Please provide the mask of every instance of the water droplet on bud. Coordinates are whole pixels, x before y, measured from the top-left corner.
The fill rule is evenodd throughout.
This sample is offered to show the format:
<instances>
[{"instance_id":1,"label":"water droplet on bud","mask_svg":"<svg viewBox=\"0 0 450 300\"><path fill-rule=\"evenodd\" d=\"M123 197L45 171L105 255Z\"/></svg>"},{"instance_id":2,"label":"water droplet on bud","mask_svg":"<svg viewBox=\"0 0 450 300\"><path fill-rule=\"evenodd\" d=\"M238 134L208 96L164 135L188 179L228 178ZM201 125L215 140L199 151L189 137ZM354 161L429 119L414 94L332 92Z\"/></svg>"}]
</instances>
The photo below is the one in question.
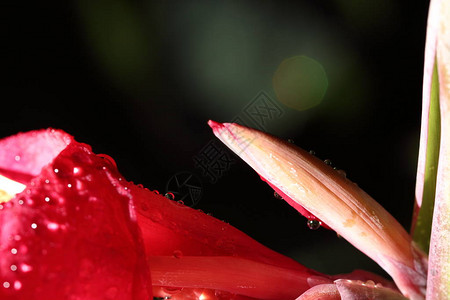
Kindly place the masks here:
<instances>
[{"instance_id":1,"label":"water droplet on bud","mask_svg":"<svg viewBox=\"0 0 450 300\"><path fill-rule=\"evenodd\" d=\"M307 223L308 228L312 230L316 230L321 227L321 222L317 220L308 220Z\"/></svg>"},{"instance_id":2,"label":"water droplet on bud","mask_svg":"<svg viewBox=\"0 0 450 300\"><path fill-rule=\"evenodd\" d=\"M283 199L281 195L279 195L275 190L274 192L274 197L277 199L282 200Z\"/></svg>"},{"instance_id":3,"label":"water droplet on bud","mask_svg":"<svg viewBox=\"0 0 450 300\"><path fill-rule=\"evenodd\" d=\"M332 165L332 161L329 159L325 159L324 162L325 164L331 166Z\"/></svg>"},{"instance_id":4,"label":"water droplet on bud","mask_svg":"<svg viewBox=\"0 0 450 300\"><path fill-rule=\"evenodd\" d=\"M344 177L346 177L346 172L344 170L340 169L338 169L337 172L338 174Z\"/></svg>"}]
</instances>

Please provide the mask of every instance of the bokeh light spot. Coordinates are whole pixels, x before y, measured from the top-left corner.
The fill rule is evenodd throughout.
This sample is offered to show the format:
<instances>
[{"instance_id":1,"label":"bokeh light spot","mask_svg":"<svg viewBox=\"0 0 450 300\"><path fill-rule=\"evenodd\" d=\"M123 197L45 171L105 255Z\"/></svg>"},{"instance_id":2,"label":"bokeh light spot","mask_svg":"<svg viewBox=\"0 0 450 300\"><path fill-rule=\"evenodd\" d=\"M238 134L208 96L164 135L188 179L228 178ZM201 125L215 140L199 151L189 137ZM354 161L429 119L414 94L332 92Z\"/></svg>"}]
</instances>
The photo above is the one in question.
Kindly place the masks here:
<instances>
[{"instance_id":1,"label":"bokeh light spot","mask_svg":"<svg viewBox=\"0 0 450 300\"><path fill-rule=\"evenodd\" d=\"M301 111L311 108L320 104L326 92L328 85L328 81L327 76L323 67L319 62L306 56L296 56L283 60L273 76L273 86L278 99L282 103L291 108Z\"/></svg>"}]
</instances>

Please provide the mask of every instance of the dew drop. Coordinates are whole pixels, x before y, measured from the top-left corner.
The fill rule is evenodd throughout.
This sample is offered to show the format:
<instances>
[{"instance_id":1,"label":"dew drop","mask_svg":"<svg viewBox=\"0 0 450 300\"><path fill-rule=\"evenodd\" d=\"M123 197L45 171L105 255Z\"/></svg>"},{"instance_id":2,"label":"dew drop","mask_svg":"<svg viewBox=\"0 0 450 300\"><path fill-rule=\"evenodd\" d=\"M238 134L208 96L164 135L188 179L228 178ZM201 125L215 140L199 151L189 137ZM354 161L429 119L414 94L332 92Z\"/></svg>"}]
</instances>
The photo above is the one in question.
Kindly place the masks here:
<instances>
[{"instance_id":1,"label":"dew drop","mask_svg":"<svg viewBox=\"0 0 450 300\"><path fill-rule=\"evenodd\" d=\"M275 191L274 190L274 194L273 194L276 199L282 200L283 199L281 195L280 195Z\"/></svg>"},{"instance_id":2,"label":"dew drop","mask_svg":"<svg viewBox=\"0 0 450 300\"><path fill-rule=\"evenodd\" d=\"M105 293L106 299L116 299L117 297L118 291L119 291L117 287L113 286L113 287L108 288Z\"/></svg>"},{"instance_id":3,"label":"dew drop","mask_svg":"<svg viewBox=\"0 0 450 300\"><path fill-rule=\"evenodd\" d=\"M308 220L307 223L308 228L312 230L316 230L321 227L321 222L317 220Z\"/></svg>"},{"instance_id":4,"label":"dew drop","mask_svg":"<svg viewBox=\"0 0 450 300\"><path fill-rule=\"evenodd\" d=\"M173 256L178 259L182 257L183 255L182 251L180 250L174 250L173 252Z\"/></svg>"},{"instance_id":5,"label":"dew drop","mask_svg":"<svg viewBox=\"0 0 450 300\"><path fill-rule=\"evenodd\" d=\"M46 184L49 184L50 182L49 178L48 180L47 178L45 181Z\"/></svg>"},{"instance_id":6,"label":"dew drop","mask_svg":"<svg viewBox=\"0 0 450 300\"><path fill-rule=\"evenodd\" d=\"M182 200L178 200L177 203L181 205L184 205L184 201Z\"/></svg>"},{"instance_id":7,"label":"dew drop","mask_svg":"<svg viewBox=\"0 0 450 300\"><path fill-rule=\"evenodd\" d=\"M17 161L17 162L21 160L21 156L17 155L15 157L15 161Z\"/></svg>"},{"instance_id":8,"label":"dew drop","mask_svg":"<svg viewBox=\"0 0 450 300\"><path fill-rule=\"evenodd\" d=\"M316 155L316 152L314 150L310 150L309 153L314 156Z\"/></svg>"},{"instance_id":9,"label":"dew drop","mask_svg":"<svg viewBox=\"0 0 450 300\"><path fill-rule=\"evenodd\" d=\"M12 254L17 254L17 249L16 248L12 248L11 251Z\"/></svg>"},{"instance_id":10,"label":"dew drop","mask_svg":"<svg viewBox=\"0 0 450 300\"><path fill-rule=\"evenodd\" d=\"M113 158L111 156L104 154L97 154L97 156L102 158L108 163L114 167L117 168L117 165Z\"/></svg>"},{"instance_id":11,"label":"dew drop","mask_svg":"<svg viewBox=\"0 0 450 300\"><path fill-rule=\"evenodd\" d=\"M70 188L72 187L72 184L67 184L67 187Z\"/></svg>"},{"instance_id":12,"label":"dew drop","mask_svg":"<svg viewBox=\"0 0 450 300\"><path fill-rule=\"evenodd\" d=\"M10 266L11 271L16 271L17 270L17 266L13 264L13 265Z\"/></svg>"},{"instance_id":13,"label":"dew drop","mask_svg":"<svg viewBox=\"0 0 450 300\"><path fill-rule=\"evenodd\" d=\"M337 172L338 174L344 177L346 177L346 172L344 170L340 169L338 169Z\"/></svg>"},{"instance_id":14,"label":"dew drop","mask_svg":"<svg viewBox=\"0 0 450 300\"><path fill-rule=\"evenodd\" d=\"M14 284L14 289L19 290L22 288L22 283L19 281L15 281Z\"/></svg>"},{"instance_id":15,"label":"dew drop","mask_svg":"<svg viewBox=\"0 0 450 300\"><path fill-rule=\"evenodd\" d=\"M19 205L23 205L24 203L24 202L21 198L18 202Z\"/></svg>"},{"instance_id":16,"label":"dew drop","mask_svg":"<svg viewBox=\"0 0 450 300\"><path fill-rule=\"evenodd\" d=\"M32 223L31 226L32 229L36 229L37 228L37 224L36 223Z\"/></svg>"},{"instance_id":17,"label":"dew drop","mask_svg":"<svg viewBox=\"0 0 450 300\"><path fill-rule=\"evenodd\" d=\"M55 168L54 171L54 173L59 173L59 169Z\"/></svg>"},{"instance_id":18,"label":"dew drop","mask_svg":"<svg viewBox=\"0 0 450 300\"><path fill-rule=\"evenodd\" d=\"M143 211L147 211L149 208L147 204L146 203L142 203L141 206L141 208Z\"/></svg>"},{"instance_id":19,"label":"dew drop","mask_svg":"<svg viewBox=\"0 0 450 300\"><path fill-rule=\"evenodd\" d=\"M4 282L3 283L3 287L5 288L9 288L10 287L10 283L6 281Z\"/></svg>"},{"instance_id":20,"label":"dew drop","mask_svg":"<svg viewBox=\"0 0 450 300\"><path fill-rule=\"evenodd\" d=\"M174 194L170 192L169 192L164 195L164 196L170 200L174 200L175 198Z\"/></svg>"},{"instance_id":21,"label":"dew drop","mask_svg":"<svg viewBox=\"0 0 450 300\"><path fill-rule=\"evenodd\" d=\"M33 267L27 264L23 263L20 266L20 270L25 273L32 271L33 268L31 268Z\"/></svg>"},{"instance_id":22,"label":"dew drop","mask_svg":"<svg viewBox=\"0 0 450 300\"><path fill-rule=\"evenodd\" d=\"M58 224L54 222L50 222L47 224L47 228L51 231L57 231L55 230L59 229L59 224Z\"/></svg>"},{"instance_id":23,"label":"dew drop","mask_svg":"<svg viewBox=\"0 0 450 300\"><path fill-rule=\"evenodd\" d=\"M137 184L137 187L142 188L143 188L145 187L141 184Z\"/></svg>"},{"instance_id":24,"label":"dew drop","mask_svg":"<svg viewBox=\"0 0 450 300\"><path fill-rule=\"evenodd\" d=\"M44 198L45 202L49 202L50 200L50 198L48 197L46 197Z\"/></svg>"},{"instance_id":25,"label":"dew drop","mask_svg":"<svg viewBox=\"0 0 450 300\"><path fill-rule=\"evenodd\" d=\"M375 282L371 280L369 280L365 282L365 285L369 287L375 287Z\"/></svg>"},{"instance_id":26,"label":"dew drop","mask_svg":"<svg viewBox=\"0 0 450 300\"><path fill-rule=\"evenodd\" d=\"M77 175L81 173L81 169L78 167L74 167L73 170L73 174Z\"/></svg>"},{"instance_id":27,"label":"dew drop","mask_svg":"<svg viewBox=\"0 0 450 300\"><path fill-rule=\"evenodd\" d=\"M329 159L325 159L324 162L325 164L331 166L332 165L332 161Z\"/></svg>"},{"instance_id":28,"label":"dew drop","mask_svg":"<svg viewBox=\"0 0 450 300\"><path fill-rule=\"evenodd\" d=\"M183 289L184 288L176 287L162 287L162 291L167 294L172 295L180 293Z\"/></svg>"},{"instance_id":29,"label":"dew drop","mask_svg":"<svg viewBox=\"0 0 450 300\"><path fill-rule=\"evenodd\" d=\"M295 144L295 141L292 139L288 139L288 141L287 139L288 143L293 144Z\"/></svg>"}]
</instances>

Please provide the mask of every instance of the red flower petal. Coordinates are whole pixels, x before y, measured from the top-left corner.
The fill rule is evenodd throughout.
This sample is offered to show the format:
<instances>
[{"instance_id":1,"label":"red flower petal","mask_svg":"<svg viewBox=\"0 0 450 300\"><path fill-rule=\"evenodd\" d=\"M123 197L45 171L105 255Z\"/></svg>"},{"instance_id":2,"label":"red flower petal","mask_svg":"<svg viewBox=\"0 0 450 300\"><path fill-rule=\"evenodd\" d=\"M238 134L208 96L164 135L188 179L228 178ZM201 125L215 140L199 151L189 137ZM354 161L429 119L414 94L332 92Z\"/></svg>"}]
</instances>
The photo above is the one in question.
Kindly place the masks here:
<instances>
[{"instance_id":1,"label":"red flower petal","mask_svg":"<svg viewBox=\"0 0 450 300\"><path fill-rule=\"evenodd\" d=\"M138 222L142 231L147 253L150 256L172 256L176 250L186 256L237 256L281 267L298 270L316 276L325 276L303 266L297 262L264 246L229 224L219 220L204 213L168 199L161 195L131 184L129 188L135 200Z\"/></svg>"},{"instance_id":2,"label":"red flower petal","mask_svg":"<svg viewBox=\"0 0 450 300\"><path fill-rule=\"evenodd\" d=\"M151 295L148 271L139 230L137 226L130 194L120 183L120 173L103 159L94 155L89 146L75 142L70 136L60 131L47 130L25 133L0 141L0 174L27 183L27 189L5 204L0 212L0 299L148 299Z\"/></svg>"},{"instance_id":3,"label":"red flower petal","mask_svg":"<svg viewBox=\"0 0 450 300\"><path fill-rule=\"evenodd\" d=\"M227 256L212 256L208 257L202 256L176 257L159 256L150 258L153 285L163 286L214 289L228 292L232 294L237 294L260 299L294 299L303 292L316 284L329 283L333 281L318 277L312 276L306 272L285 268L275 266L237 257Z\"/></svg>"}]
</instances>

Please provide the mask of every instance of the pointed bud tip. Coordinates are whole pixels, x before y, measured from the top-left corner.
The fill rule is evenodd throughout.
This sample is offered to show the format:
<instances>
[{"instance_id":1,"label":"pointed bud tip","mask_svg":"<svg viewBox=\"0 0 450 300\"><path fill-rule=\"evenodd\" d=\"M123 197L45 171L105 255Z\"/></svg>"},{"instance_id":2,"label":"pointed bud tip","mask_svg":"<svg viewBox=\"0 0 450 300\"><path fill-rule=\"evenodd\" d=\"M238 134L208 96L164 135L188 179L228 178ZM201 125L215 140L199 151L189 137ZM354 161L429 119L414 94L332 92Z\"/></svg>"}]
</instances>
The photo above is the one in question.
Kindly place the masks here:
<instances>
[{"instance_id":1,"label":"pointed bud tip","mask_svg":"<svg viewBox=\"0 0 450 300\"><path fill-rule=\"evenodd\" d=\"M210 120L209 119L208 124L213 130L223 127L223 124L212 120Z\"/></svg>"}]
</instances>

